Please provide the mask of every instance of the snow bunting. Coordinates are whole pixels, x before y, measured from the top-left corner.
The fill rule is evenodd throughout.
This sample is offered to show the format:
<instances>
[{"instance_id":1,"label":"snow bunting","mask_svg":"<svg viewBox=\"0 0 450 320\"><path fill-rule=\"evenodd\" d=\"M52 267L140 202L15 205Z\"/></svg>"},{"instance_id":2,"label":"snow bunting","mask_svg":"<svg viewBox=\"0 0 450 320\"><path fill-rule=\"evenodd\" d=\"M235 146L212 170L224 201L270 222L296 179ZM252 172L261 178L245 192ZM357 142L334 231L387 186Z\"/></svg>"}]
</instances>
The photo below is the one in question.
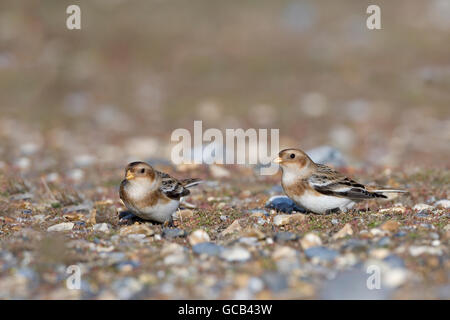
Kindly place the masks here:
<instances>
[{"instance_id":1,"label":"snow bunting","mask_svg":"<svg viewBox=\"0 0 450 320\"><path fill-rule=\"evenodd\" d=\"M200 179L190 179L178 180L165 173L153 169L149 164L142 162L132 162L126 167L125 174L125 179L121 182L120 189L120 198L128 209L137 216L143 219L162 223L171 221L173 213L177 210L181 197L191 194L188 188L200 183Z\"/></svg>"},{"instance_id":2,"label":"snow bunting","mask_svg":"<svg viewBox=\"0 0 450 320\"><path fill-rule=\"evenodd\" d=\"M384 193L402 193L407 191L402 190L386 189L371 189L350 179L342 174L325 165L315 163L302 151L298 149L286 149L279 152L279 157L273 161L279 164L282 170L282 187L286 194L295 202L311 212L321 214L341 211L345 212L353 207L355 203L367 199L384 198L388 198Z\"/></svg>"}]
</instances>

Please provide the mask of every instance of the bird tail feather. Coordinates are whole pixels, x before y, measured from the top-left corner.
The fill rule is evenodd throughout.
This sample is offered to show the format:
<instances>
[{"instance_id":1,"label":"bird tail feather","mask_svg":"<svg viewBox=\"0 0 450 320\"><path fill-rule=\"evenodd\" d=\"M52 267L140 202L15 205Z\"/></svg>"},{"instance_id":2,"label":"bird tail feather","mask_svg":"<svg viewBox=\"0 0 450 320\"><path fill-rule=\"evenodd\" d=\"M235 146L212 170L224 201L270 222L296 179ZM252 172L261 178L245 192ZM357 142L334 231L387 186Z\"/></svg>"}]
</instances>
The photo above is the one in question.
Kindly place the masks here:
<instances>
[{"instance_id":1,"label":"bird tail feather","mask_svg":"<svg viewBox=\"0 0 450 320\"><path fill-rule=\"evenodd\" d=\"M191 179L186 179L182 181L182 183L185 188L189 188L199 184L203 182L202 180L195 178Z\"/></svg>"}]
</instances>

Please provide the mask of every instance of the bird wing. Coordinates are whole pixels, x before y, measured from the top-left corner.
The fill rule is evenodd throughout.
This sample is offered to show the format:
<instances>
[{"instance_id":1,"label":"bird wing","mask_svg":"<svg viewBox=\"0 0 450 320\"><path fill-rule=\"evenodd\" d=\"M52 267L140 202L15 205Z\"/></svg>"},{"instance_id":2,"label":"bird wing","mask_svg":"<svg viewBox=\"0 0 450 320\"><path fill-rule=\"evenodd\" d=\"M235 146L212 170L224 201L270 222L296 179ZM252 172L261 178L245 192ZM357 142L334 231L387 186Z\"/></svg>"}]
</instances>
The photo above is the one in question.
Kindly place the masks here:
<instances>
[{"instance_id":1,"label":"bird wing","mask_svg":"<svg viewBox=\"0 0 450 320\"><path fill-rule=\"evenodd\" d=\"M172 199L179 199L179 198L187 195L191 193L190 192L187 188L186 189L183 183L172 177L166 173L158 171L155 170L157 175L161 178L161 184L159 188L160 191L168 197Z\"/></svg>"},{"instance_id":2,"label":"bird wing","mask_svg":"<svg viewBox=\"0 0 450 320\"><path fill-rule=\"evenodd\" d=\"M310 186L318 192L327 195L348 198L356 201L359 200L377 198L387 198L383 194L375 192L368 191L365 186L351 179L327 166L318 164L317 169L308 179Z\"/></svg>"}]
</instances>

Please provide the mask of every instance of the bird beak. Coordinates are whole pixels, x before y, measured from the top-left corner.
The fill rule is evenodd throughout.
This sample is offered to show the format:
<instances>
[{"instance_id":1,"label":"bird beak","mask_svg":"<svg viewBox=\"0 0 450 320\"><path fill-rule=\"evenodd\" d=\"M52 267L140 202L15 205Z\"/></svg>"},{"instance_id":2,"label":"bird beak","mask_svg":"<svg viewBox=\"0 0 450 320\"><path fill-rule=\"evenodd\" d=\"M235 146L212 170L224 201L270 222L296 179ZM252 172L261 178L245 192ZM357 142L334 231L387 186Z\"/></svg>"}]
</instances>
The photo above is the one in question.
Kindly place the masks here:
<instances>
[{"instance_id":1,"label":"bird beak","mask_svg":"<svg viewBox=\"0 0 450 320\"><path fill-rule=\"evenodd\" d=\"M278 157L272 161L275 163L281 163L283 161L282 158Z\"/></svg>"},{"instance_id":2,"label":"bird beak","mask_svg":"<svg viewBox=\"0 0 450 320\"><path fill-rule=\"evenodd\" d=\"M132 171L127 171L126 178L126 180L131 180L135 178L135 176L130 172Z\"/></svg>"}]
</instances>

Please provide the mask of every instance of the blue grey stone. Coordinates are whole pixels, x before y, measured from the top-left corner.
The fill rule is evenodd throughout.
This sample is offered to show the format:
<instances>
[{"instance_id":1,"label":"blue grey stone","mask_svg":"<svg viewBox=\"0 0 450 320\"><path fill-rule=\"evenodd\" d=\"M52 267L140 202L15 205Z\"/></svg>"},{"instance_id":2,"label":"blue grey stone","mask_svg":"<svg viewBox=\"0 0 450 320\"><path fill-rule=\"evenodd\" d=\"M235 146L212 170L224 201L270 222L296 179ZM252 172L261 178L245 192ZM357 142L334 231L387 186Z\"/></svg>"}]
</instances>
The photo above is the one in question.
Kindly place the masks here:
<instances>
[{"instance_id":1,"label":"blue grey stone","mask_svg":"<svg viewBox=\"0 0 450 320\"><path fill-rule=\"evenodd\" d=\"M285 196L273 196L266 202L265 207L269 209L272 209L286 213L291 213L294 211L304 213L307 211L305 209L299 206L292 200L289 197Z\"/></svg>"},{"instance_id":2,"label":"blue grey stone","mask_svg":"<svg viewBox=\"0 0 450 320\"><path fill-rule=\"evenodd\" d=\"M405 264L403 259L396 255L392 254L390 254L390 255L383 259L383 261L387 263L391 268L405 268Z\"/></svg>"},{"instance_id":3,"label":"blue grey stone","mask_svg":"<svg viewBox=\"0 0 450 320\"><path fill-rule=\"evenodd\" d=\"M296 240L299 238L298 235L295 234L291 232L277 232L274 236L274 240L278 242L280 242Z\"/></svg>"},{"instance_id":4,"label":"blue grey stone","mask_svg":"<svg viewBox=\"0 0 450 320\"><path fill-rule=\"evenodd\" d=\"M339 253L335 250L331 249L321 246L315 246L317 247L312 247L305 250L305 255L309 258L313 258L315 257L321 259L319 260L328 261L332 261L337 257Z\"/></svg>"},{"instance_id":5,"label":"blue grey stone","mask_svg":"<svg viewBox=\"0 0 450 320\"><path fill-rule=\"evenodd\" d=\"M279 292L286 289L288 287L288 283L285 275L282 274L277 272L267 272L262 275L262 279L266 285L271 291L275 292Z\"/></svg>"},{"instance_id":6,"label":"blue grey stone","mask_svg":"<svg viewBox=\"0 0 450 320\"><path fill-rule=\"evenodd\" d=\"M377 246L381 247L385 247L389 245L390 243L390 238L386 236L386 237L381 238L377 243Z\"/></svg>"},{"instance_id":7,"label":"blue grey stone","mask_svg":"<svg viewBox=\"0 0 450 320\"><path fill-rule=\"evenodd\" d=\"M204 242L194 245L192 248L193 252L197 254L206 254L212 256L218 256L224 249L225 248L221 246L211 242Z\"/></svg>"},{"instance_id":8,"label":"blue grey stone","mask_svg":"<svg viewBox=\"0 0 450 320\"><path fill-rule=\"evenodd\" d=\"M162 232L162 236L166 238L173 238L180 237L184 237L187 235L186 231L181 229L175 228L164 228Z\"/></svg>"}]
</instances>

